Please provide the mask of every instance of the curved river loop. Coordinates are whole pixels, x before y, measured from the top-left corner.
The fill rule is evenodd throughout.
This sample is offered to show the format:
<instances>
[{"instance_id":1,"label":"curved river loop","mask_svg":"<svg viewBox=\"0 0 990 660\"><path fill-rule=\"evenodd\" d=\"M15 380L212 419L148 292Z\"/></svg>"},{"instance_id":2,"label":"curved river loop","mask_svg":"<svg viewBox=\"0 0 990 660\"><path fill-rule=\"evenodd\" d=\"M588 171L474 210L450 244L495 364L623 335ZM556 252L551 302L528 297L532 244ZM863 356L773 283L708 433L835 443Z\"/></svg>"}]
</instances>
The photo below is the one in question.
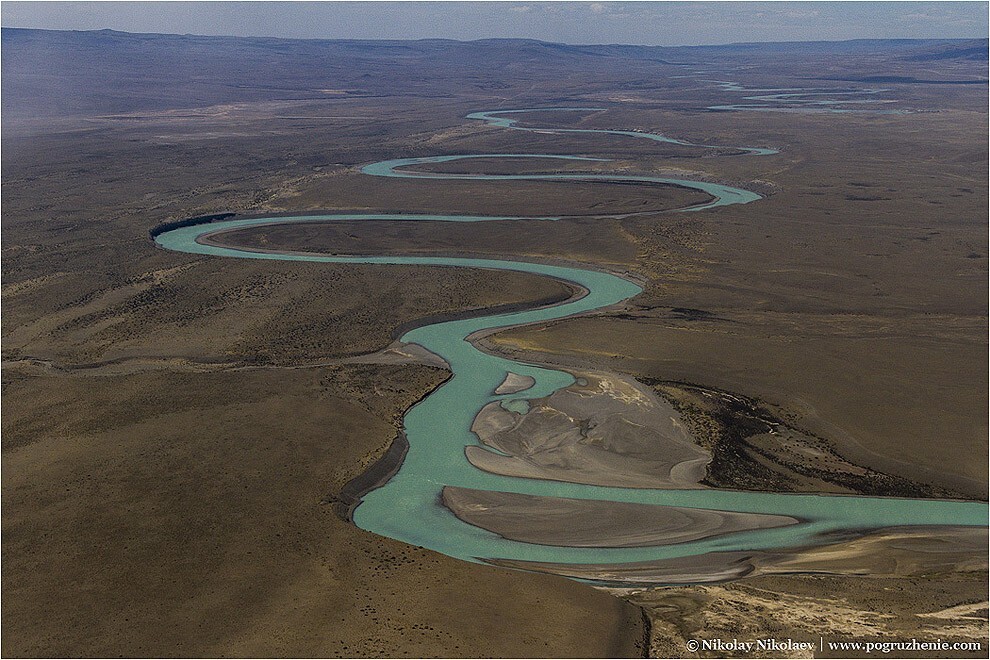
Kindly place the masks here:
<instances>
[{"instance_id":1,"label":"curved river loop","mask_svg":"<svg viewBox=\"0 0 990 660\"><path fill-rule=\"evenodd\" d=\"M524 324L534 324L586 313L626 301L640 293L642 288L630 280L601 270L508 260L419 256L346 256L264 252L206 243L202 237L256 226L350 220L477 222L520 218L476 215L345 214L235 219L181 227L160 233L155 239L161 247L181 252L245 259L391 265L413 265L517 271L554 278L580 287L586 294L553 306L430 324L408 331L400 341L417 344L446 360L453 377L405 413L404 430L410 447L400 469L386 484L366 494L353 513L354 523L363 529L469 561L504 560L574 564L617 564L685 557L720 551L754 551L816 545L838 532L860 532L898 526L988 525L988 505L976 502L719 490L703 488L663 489L609 487L498 475L477 469L465 459L464 447L480 443L470 429L476 414L488 403L507 399L521 401L545 397L575 382L572 374L535 364L522 363L482 352L468 340L475 333ZM510 540L460 520L437 500L444 485L518 494L792 516L800 523L777 528L725 533L694 541L650 547L601 548L542 545ZM389 160L364 166L366 175L441 180L513 180L643 182L673 185L704 191L714 200L680 211L699 212L723 206L752 203L762 198L755 193L721 184L661 177L574 173L506 175L432 173L414 169L418 165L473 158L512 158L601 160L550 154L466 154ZM520 127L512 115L552 110L593 111L597 108L546 108L476 112L467 117L511 130L538 130L544 133L595 133L701 147L656 134L633 131ZM493 394L509 372L533 378L534 384L526 390L508 395ZM763 157L776 153L773 149L741 148L746 154Z\"/></svg>"},{"instance_id":2,"label":"curved river loop","mask_svg":"<svg viewBox=\"0 0 990 660\"><path fill-rule=\"evenodd\" d=\"M887 115L909 114L911 110L901 109L885 109L877 105L894 102L890 100L869 97L891 90L879 88L748 88L732 81L706 79L701 81L712 83L723 91L748 94L742 98L746 103L725 104L708 106L707 110L720 111L738 111L841 114L856 113ZM840 99L833 98L837 96L848 97Z\"/></svg>"}]
</instances>

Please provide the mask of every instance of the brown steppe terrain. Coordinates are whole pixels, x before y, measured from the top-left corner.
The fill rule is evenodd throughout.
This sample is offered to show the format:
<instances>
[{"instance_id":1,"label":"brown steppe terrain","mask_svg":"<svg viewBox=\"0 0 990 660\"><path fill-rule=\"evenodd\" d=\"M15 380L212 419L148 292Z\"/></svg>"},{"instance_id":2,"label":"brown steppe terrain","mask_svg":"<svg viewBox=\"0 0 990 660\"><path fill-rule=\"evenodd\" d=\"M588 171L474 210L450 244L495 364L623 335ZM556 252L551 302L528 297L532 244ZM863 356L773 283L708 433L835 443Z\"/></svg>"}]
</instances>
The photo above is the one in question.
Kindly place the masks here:
<instances>
[{"instance_id":1,"label":"brown steppe terrain","mask_svg":"<svg viewBox=\"0 0 990 660\"><path fill-rule=\"evenodd\" d=\"M633 606L565 579L476 566L362 531L336 517L326 500L388 445L397 430L400 412L445 378L440 370L417 366L374 367L360 366L231 370L194 373L150 372L119 375L53 373L49 370L8 368L5 396L4 437L16 444L4 448L4 655L24 657L125 656L267 656L340 657L417 656L604 657L638 655L644 633L641 616Z\"/></svg>"},{"instance_id":2,"label":"brown steppe terrain","mask_svg":"<svg viewBox=\"0 0 990 660\"><path fill-rule=\"evenodd\" d=\"M962 136L980 136L985 114L948 112L883 118L789 116L774 122L773 138L788 145L778 157L717 160L738 177L744 164L751 178L771 180L782 191L759 203L655 223L642 216L623 223L643 251L642 262L654 279L631 313L563 321L546 328L524 328L500 334L496 342L506 350L549 353L625 373L701 384L754 396L788 410L799 424L833 440L847 459L986 498L986 225L987 188L979 183L987 153ZM828 122L829 142L812 139L814 126ZM702 310L689 318L671 312L673 308Z\"/></svg>"},{"instance_id":3,"label":"brown steppe terrain","mask_svg":"<svg viewBox=\"0 0 990 660\"><path fill-rule=\"evenodd\" d=\"M395 59L390 46L348 44L321 70L314 43L54 33L12 36L4 30L3 161L3 655L10 656L585 656L686 655L684 640L707 637L812 637L830 628L843 639L934 637L986 640L986 556L941 572L864 576L765 575L722 585L657 589L625 597L649 612L651 632L635 606L563 578L468 564L364 532L334 517L330 504L342 486L381 456L399 429L402 412L443 380L447 372L422 365L341 364L339 360L378 350L416 320L508 304L561 299L570 292L559 283L519 274L468 270L248 262L170 253L154 248L147 231L161 222L214 212L348 211L562 215L558 223L506 221L481 225L346 223L239 232L237 243L310 251L508 255L594 264L639 275L647 289L625 309L499 333L484 343L510 355L636 376L643 382L691 384L744 395L821 442L840 459L972 499L987 497L987 202L986 85L883 83L896 107L925 111L899 116L703 112L706 105L740 100L638 50L592 56L520 43L435 46L468 50ZM364 177L358 167L385 158L468 153L576 153L616 159L610 164L580 166L732 182L769 196L759 203L693 214L661 211L700 201L696 193L659 186L415 181ZM878 47L870 52L834 52L823 70L819 54L795 51L787 68L778 53L678 49L664 56L752 86L851 85L820 80L882 74L944 80L986 79L986 61L910 59ZM782 153L767 158L602 137L519 133L463 119L467 113L494 107L607 105L601 114L545 113L538 125L642 129L705 144L776 147ZM204 76L121 75L160 44L209 59ZM66 56L63 71L32 76L29 37ZM535 161L484 163L485 171L542 171ZM126 53L112 66L94 66L106 46ZM773 61L778 76L737 68ZM277 61L278 86L257 62ZM451 163L447 171L481 171L479 163ZM849 617L865 619L863 627L837 625Z\"/></svg>"}]
</instances>

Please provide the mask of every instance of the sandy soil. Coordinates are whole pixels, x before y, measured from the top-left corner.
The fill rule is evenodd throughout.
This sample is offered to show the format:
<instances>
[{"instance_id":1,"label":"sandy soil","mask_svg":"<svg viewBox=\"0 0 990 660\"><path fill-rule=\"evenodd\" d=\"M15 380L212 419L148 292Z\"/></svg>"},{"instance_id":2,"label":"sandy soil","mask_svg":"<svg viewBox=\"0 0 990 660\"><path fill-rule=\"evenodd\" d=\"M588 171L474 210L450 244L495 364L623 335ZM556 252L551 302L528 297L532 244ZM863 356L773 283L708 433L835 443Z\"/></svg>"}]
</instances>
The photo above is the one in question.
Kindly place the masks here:
<instances>
[{"instance_id":1,"label":"sandy soil","mask_svg":"<svg viewBox=\"0 0 990 660\"><path fill-rule=\"evenodd\" d=\"M715 583L757 575L799 573L819 573L854 576L901 576L953 571L968 572L986 570L988 561L984 550L988 533L986 529L963 527L928 528L912 527L884 529L805 548L782 548L777 550L716 552L667 560L624 564L574 565L498 560L490 561L495 564L629 585ZM986 585L972 585L982 589Z\"/></svg>"},{"instance_id":2,"label":"sandy soil","mask_svg":"<svg viewBox=\"0 0 990 660\"><path fill-rule=\"evenodd\" d=\"M530 388L536 382L532 377L520 375L515 373L508 372L505 379L494 391L495 395L512 394L520 392Z\"/></svg>"},{"instance_id":3,"label":"sandy soil","mask_svg":"<svg viewBox=\"0 0 990 660\"><path fill-rule=\"evenodd\" d=\"M652 620L651 657L827 657L875 657L880 653L828 648L829 642L888 642L935 641L976 643L982 646L982 651L922 651L896 650L883 654L889 657L914 658L984 658L988 632L986 571L930 573L923 576L846 577L827 575L786 575L751 578L727 584L646 591L627 596L646 607ZM794 651L690 651L688 640L756 641L767 638L811 642L814 652L802 654Z\"/></svg>"},{"instance_id":4,"label":"sandy soil","mask_svg":"<svg viewBox=\"0 0 990 660\"><path fill-rule=\"evenodd\" d=\"M467 459L481 469L501 474L605 485L652 487L682 487L695 484L702 478L710 455L694 443L670 405L631 378L606 373L576 372L577 383L543 399L531 400L526 415L506 410L497 402L484 406L471 427L483 443L506 455L496 454L476 445L465 448Z\"/></svg>"},{"instance_id":5,"label":"sandy soil","mask_svg":"<svg viewBox=\"0 0 990 660\"><path fill-rule=\"evenodd\" d=\"M531 543L583 547L631 547L676 544L742 530L778 527L798 522L793 518L782 516L747 514L675 507L664 507L491 492L447 486L443 489L442 502L462 520L510 539Z\"/></svg>"}]
</instances>

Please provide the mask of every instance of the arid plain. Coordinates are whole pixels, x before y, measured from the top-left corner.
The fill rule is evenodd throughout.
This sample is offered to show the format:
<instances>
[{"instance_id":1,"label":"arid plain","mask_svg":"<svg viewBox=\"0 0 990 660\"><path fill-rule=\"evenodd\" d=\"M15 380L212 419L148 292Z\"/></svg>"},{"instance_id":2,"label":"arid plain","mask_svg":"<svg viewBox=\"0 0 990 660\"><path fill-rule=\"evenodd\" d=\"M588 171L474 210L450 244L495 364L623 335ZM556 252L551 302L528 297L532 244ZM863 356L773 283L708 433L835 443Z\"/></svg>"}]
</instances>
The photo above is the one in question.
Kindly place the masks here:
<instances>
[{"instance_id":1,"label":"arid plain","mask_svg":"<svg viewBox=\"0 0 990 660\"><path fill-rule=\"evenodd\" d=\"M556 222L508 220L476 224L359 222L256 228L223 236L231 244L319 253L468 255L592 265L636 277L645 290L622 308L490 334L479 341L496 353L632 381L673 407L697 444L710 455L702 484L725 488L987 500L986 42L895 42L705 48L572 47L532 42L301 42L3 30L3 653L8 656L127 655L502 656L690 656L685 640L720 637L987 640L986 529L890 529L776 556L731 557L730 581L646 589L636 574L607 593L561 577L467 563L365 532L334 515L342 489L388 451L407 409L449 377L442 366L412 359L368 358L424 320L564 300L573 290L556 281L527 274L448 268L241 261L163 251L148 236L158 224L210 213L368 212L564 216ZM708 199L697 191L669 186L581 182L406 180L363 176L361 165L392 158L465 153L557 153L613 159L607 163L553 163L551 171L650 173L728 183L765 196L757 203L693 213L671 212ZM790 102L768 110L714 111L710 106L750 102L718 81L734 81L748 88L883 88L854 113L811 112ZM519 120L554 128L645 130L702 145L741 145L778 149L772 156L586 134L519 132L464 118L474 111L557 106L597 107L592 113L546 112ZM430 166L434 172L537 173L548 163L521 159L480 159Z\"/></svg>"}]
</instances>

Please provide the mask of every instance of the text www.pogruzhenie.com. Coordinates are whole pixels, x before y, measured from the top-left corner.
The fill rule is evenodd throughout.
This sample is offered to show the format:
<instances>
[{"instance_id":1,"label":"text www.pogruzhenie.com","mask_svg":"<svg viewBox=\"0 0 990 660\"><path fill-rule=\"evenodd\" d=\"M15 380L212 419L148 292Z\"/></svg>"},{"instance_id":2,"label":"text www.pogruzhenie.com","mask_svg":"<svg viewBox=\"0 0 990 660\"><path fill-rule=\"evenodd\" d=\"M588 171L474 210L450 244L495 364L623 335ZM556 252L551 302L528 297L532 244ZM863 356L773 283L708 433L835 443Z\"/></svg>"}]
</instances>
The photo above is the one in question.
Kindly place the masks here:
<instances>
[{"instance_id":1,"label":"text www.pogruzhenie.com","mask_svg":"<svg viewBox=\"0 0 990 660\"><path fill-rule=\"evenodd\" d=\"M981 642L951 642L940 640L922 640L914 639L903 641L833 641L822 638L816 641L799 641L788 638L783 640L769 638L747 641L736 639L726 640L714 638L710 639L688 640L685 645L690 652L756 652L777 651L781 652L820 651L852 651L882 654L897 652L962 651L981 651L983 647Z\"/></svg>"}]
</instances>

